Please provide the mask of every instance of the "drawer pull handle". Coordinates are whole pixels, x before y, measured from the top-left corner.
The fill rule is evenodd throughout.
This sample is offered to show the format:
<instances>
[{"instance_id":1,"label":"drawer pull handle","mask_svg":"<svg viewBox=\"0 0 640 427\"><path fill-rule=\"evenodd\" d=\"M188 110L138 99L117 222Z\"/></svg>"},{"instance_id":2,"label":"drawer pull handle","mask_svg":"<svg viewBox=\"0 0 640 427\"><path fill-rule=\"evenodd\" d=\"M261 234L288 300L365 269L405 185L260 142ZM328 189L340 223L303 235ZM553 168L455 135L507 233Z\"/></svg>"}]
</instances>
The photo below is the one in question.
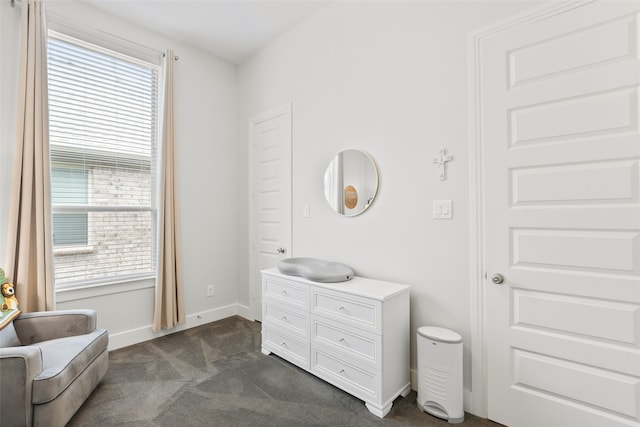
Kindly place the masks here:
<instances>
[{"instance_id":1,"label":"drawer pull handle","mask_svg":"<svg viewBox=\"0 0 640 427\"><path fill-rule=\"evenodd\" d=\"M339 307L339 311L343 311L343 312L347 310L344 308L346 307L343 306Z\"/></svg>"},{"instance_id":2,"label":"drawer pull handle","mask_svg":"<svg viewBox=\"0 0 640 427\"><path fill-rule=\"evenodd\" d=\"M285 342L282 342L281 345L281 347L286 347L287 346Z\"/></svg>"},{"instance_id":3,"label":"drawer pull handle","mask_svg":"<svg viewBox=\"0 0 640 427\"><path fill-rule=\"evenodd\" d=\"M287 294L286 290L281 290L281 294L286 296Z\"/></svg>"},{"instance_id":4,"label":"drawer pull handle","mask_svg":"<svg viewBox=\"0 0 640 427\"><path fill-rule=\"evenodd\" d=\"M287 321L287 318L284 314L281 318L282 320Z\"/></svg>"},{"instance_id":5,"label":"drawer pull handle","mask_svg":"<svg viewBox=\"0 0 640 427\"><path fill-rule=\"evenodd\" d=\"M340 343L345 344L346 344L346 340L344 338L340 338L339 341Z\"/></svg>"},{"instance_id":6,"label":"drawer pull handle","mask_svg":"<svg viewBox=\"0 0 640 427\"><path fill-rule=\"evenodd\" d=\"M346 373L344 369L342 369L338 372L342 375L346 375Z\"/></svg>"}]
</instances>

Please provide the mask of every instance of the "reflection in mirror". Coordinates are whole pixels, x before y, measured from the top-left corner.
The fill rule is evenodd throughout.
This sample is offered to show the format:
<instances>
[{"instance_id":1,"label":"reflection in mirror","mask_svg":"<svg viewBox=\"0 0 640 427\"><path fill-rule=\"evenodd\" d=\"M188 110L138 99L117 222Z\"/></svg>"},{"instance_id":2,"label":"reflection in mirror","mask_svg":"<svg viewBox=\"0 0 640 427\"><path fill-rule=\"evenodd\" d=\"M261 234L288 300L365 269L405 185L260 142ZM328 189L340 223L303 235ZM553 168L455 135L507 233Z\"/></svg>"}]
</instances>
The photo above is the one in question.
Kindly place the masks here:
<instances>
[{"instance_id":1,"label":"reflection in mirror","mask_svg":"<svg viewBox=\"0 0 640 427\"><path fill-rule=\"evenodd\" d=\"M344 216L353 216L361 214L371 205L376 195L378 187L378 171L372 158L367 153L357 150L349 149L341 152L332 160L325 172L324 183L325 196L332 209L337 213Z\"/></svg>"}]
</instances>

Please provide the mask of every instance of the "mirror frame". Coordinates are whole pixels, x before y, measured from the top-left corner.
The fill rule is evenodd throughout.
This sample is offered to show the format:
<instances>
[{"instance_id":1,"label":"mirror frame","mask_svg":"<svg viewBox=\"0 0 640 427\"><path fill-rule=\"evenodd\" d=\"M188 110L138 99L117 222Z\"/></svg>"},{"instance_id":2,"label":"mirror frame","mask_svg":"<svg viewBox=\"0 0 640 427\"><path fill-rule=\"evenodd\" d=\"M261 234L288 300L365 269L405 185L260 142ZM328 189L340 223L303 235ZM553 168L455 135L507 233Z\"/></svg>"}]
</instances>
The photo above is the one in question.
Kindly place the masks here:
<instances>
[{"instance_id":1,"label":"mirror frame","mask_svg":"<svg viewBox=\"0 0 640 427\"><path fill-rule=\"evenodd\" d=\"M333 212L342 217L354 217L360 215L370 208L374 201L379 190L380 179L380 175L378 167L372 156L370 156L367 152L357 149L344 149L337 154L330 162L325 171L324 177L325 189L324 191L325 199ZM368 160L375 175L375 182L374 182L372 194L363 194L361 190L356 188L358 200L362 198L366 200L364 207L357 211L349 213L341 212L333 206L326 189L326 181L331 169L335 168L334 162L338 161L340 155L344 155L345 152L355 152L364 156L364 160ZM353 187L349 182L345 187L344 183L340 183L341 193L340 197L342 201L342 207L344 208L345 203L344 196L344 191L346 187Z\"/></svg>"}]
</instances>

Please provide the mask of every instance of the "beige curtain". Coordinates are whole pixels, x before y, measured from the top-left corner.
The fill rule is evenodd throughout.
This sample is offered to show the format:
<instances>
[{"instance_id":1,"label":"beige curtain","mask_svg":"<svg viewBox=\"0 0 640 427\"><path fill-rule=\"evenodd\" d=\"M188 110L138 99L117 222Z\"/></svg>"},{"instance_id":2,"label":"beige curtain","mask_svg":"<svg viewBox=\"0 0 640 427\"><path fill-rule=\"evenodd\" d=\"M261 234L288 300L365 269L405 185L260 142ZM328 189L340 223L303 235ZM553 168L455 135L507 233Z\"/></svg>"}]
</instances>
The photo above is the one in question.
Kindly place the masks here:
<instances>
[{"instance_id":1,"label":"beige curtain","mask_svg":"<svg viewBox=\"0 0 640 427\"><path fill-rule=\"evenodd\" d=\"M173 75L175 57L173 50L167 50L165 54L165 68L164 107L160 171L160 193L158 245L158 269L155 296L155 304L153 326L153 331L157 332L162 328L171 328L185 321L183 290L181 274L180 248L178 205L176 198L174 116L173 104L174 100Z\"/></svg>"},{"instance_id":2,"label":"beige curtain","mask_svg":"<svg viewBox=\"0 0 640 427\"><path fill-rule=\"evenodd\" d=\"M39 0L22 0L21 38L16 117L16 134L13 169L11 198L9 204L9 224L5 270L9 279L14 283L21 310L25 312L50 310L54 309L54 291L53 272L49 151L46 49L46 33L43 2Z\"/></svg>"}]
</instances>

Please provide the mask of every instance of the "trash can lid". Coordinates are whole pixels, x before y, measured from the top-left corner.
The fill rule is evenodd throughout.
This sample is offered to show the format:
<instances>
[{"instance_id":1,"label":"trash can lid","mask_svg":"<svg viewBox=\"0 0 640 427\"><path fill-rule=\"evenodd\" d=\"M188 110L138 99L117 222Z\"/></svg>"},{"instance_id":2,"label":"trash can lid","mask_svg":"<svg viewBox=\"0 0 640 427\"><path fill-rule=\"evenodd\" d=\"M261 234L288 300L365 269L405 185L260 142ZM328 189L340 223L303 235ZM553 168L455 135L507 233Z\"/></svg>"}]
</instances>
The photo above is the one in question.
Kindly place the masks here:
<instances>
[{"instance_id":1,"label":"trash can lid","mask_svg":"<svg viewBox=\"0 0 640 427\"><path fill-rule=\"evenodd\" d=\"M458 343L462 342L462 337L457 333L451 330L444 328L440 327L428 326L423 326L418 329L418 334L427 338L437 341L449 343Z\"/></svg>"}]
</instances>

